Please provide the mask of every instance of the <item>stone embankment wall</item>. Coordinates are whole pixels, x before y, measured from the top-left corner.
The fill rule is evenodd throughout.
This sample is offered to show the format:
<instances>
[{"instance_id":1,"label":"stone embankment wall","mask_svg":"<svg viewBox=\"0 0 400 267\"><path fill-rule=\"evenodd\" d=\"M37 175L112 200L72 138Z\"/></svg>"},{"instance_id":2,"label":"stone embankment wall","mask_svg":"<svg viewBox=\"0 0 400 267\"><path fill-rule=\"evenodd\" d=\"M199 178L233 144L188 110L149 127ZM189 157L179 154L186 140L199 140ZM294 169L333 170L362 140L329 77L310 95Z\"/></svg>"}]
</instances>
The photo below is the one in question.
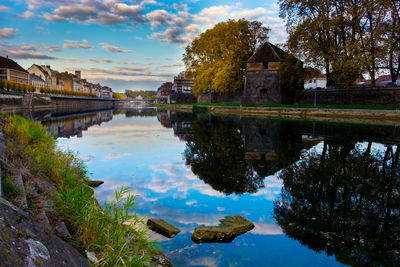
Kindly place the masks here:
<instances>
[{"instance_id":1,"label":"stone embankment wall","mask_svg":"<svg viewBox=\"0 0 400 267\"><path fill-rule=\"evenodd\" d=\"M38 110L43 109L56 109L60 111L65 110L70 110L72 109L78 112L81 111L100 110L101 109L113 108L115 100L113 99L107 99L83 97L71 96L62 96L56 95L42 94L18 92L13 92L0 90L0 110L4 111L12 109L34 109Z\"/></svg>"},{"instance_id":2,"label":"stone embankment wall","mask_svg":"<svg viewBox=\"0 0 400 267\"><path fill-rule=\"evenodd\" d=\"M314 104L314 98L316 98L316 105L334 105L338 104L355 105L368 105L391 106L397 106L400 102L400 87L379 87L377 88L364 88L342 89L330 89L308 90L297 91L295 97L295 104Z\"/></svg>"},{"instance_id":3,"label":"stone embankment wall","mask_svg":"<svg viewBox=\"0 0 400 267\"><path fill-rule=\"evenodd\" d=\"M197 102L200 103L239 103L241 102L242 92L238 93L230 93L220 94L222 95L215 93L206 93L202 94L197 98Z\"/></svg>"}]
</instances>

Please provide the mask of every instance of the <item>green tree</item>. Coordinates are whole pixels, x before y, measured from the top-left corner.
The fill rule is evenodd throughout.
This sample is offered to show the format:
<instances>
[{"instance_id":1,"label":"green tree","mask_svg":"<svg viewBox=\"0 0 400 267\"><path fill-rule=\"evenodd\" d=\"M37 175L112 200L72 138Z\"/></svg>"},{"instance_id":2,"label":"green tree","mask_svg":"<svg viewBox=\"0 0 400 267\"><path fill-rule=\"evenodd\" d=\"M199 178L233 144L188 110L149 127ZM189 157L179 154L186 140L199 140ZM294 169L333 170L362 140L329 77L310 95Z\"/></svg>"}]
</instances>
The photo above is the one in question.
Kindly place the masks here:
<instances>
[{"instance_id":1,"label":"green tree","mask_svg":"<svg viewBox=\"0 0 400 267\"><path fill-rule=\"evenodd\" d=\"M211 90L220 93L241 91L243 87L247 60L254 52L258 45L267 40L270 29L264 26L258 21L249 21L241 19L239 20L230 20L216 24L213 28L205 31L190 44L186 48L183 58L187 70L194 75L194 82L193 91L195 95L199 95L204 92Z\"/></svg>"}]
</instances>

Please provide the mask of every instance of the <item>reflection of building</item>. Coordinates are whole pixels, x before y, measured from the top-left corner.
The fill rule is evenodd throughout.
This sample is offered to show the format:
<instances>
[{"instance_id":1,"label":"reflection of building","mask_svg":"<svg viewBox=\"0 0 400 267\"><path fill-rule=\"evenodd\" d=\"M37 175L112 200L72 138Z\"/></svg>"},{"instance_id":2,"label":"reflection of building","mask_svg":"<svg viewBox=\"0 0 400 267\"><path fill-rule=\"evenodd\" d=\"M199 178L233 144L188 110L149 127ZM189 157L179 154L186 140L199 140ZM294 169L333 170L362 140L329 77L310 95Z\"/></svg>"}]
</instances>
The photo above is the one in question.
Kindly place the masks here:
<instances>
[{"instance_id":1,"label":"reflection of building","mask_svg":"<svg viewBox=\"0 0 400 267\"><path fill-rule=\"evenodd\" d=\"M82 132L87 130L90 126L97 125L101 125L102 122L106 122L111 120L113 116L112 111L103 111L92 114L78 115L69 117L56 119L51 121L44 121L43 124L45 124L49 133L54 136L59 137L66 137L68 138L73 136L82 137Z\"/></svg>"},{"instance_id":2,"label":"reflection of building","mask_svg":"<svg viewBox=\"0 0 400 267\"><path fill-rule=\"evenodd\" d=\"M24 84L29 84L29 79L28 72L17 63L14 61L8 58L8 55L6 58L0 56L0 79L8 80L12 82Z\"/></svg>"},{"instance_id":3,"label":"reflection of building","mask_svg":"<svg viewBox=\"0 0 400 267\"><path fill-rule=\"evenodd\" d=\"M160 122L164 127L169 128L173 128L174 134L176 136L182 141L188 141L193 139L193 132L192 128L194 117L194 115L189 113L183 113L167 110L157 110L157 117Z\"/></svg>"},{"instance_id":4,"label":"reflection of building","mask_svg":"<svg viewBox=\"0 0 400 267\"><path fill-rule=\"evenodd\" d=\"M157 118L160 123L166 128L172 128L171 122L169 117L170 117L169 113L171 112L168 110L157 110Z\"/></svg>"}]
</instances>

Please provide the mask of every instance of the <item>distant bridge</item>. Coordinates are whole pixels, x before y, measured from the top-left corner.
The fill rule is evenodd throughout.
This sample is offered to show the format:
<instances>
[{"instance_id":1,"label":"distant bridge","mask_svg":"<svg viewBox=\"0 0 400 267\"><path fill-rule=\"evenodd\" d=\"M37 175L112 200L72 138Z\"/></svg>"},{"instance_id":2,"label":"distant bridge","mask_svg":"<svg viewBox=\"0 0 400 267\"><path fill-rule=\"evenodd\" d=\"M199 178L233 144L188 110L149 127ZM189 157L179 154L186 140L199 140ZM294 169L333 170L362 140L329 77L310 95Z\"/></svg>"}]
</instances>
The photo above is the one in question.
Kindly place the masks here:
<instances>
[{"instance_id":1,"label":"distant bridge","mask_svg":"<svg viewBox=\"0 0 400 267\"><path fill-rule=\"evenodd\" d=\"M115 103L115 107L124 108L134 107L143 106L149 106L154 103L154 100L142 99L127 99L123 100L115 100L114 105Z\"/></svg>"}]
</instances>

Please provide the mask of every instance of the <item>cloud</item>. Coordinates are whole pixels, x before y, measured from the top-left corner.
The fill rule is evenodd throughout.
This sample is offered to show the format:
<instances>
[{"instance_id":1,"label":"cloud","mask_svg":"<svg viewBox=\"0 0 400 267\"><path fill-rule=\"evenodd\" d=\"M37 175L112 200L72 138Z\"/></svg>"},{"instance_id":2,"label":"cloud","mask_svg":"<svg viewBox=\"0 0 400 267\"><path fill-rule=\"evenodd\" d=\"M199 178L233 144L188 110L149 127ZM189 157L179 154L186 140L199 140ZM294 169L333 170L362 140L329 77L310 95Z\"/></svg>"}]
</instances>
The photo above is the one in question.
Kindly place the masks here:
<instances>
[{"instance_id":1,"label":"cloud","mask_svg":"<svg viewBox=\"0 0 400 267\"><path fill-rule=\"evenodd\" d=\"M36 14L30 11L25 11L24 13L20 15L16 15L17 18L27 19L31 19L29 18L36 16Z\"/></svg>"},{"instance_id":2,"label":"cloud","mask_svg":"<svg viewBox=\"0 0 400 267\"><path fill-rule=\"evenodd\" d=\"M57 52L62 50L63 49L55 45L44 45L44 50L48 51L49 52Z\"/></svg>"},{"instance_id":3,"label":"cloud","mask_svg":"<svg viewBox=\"0 0 400 267\"><path fill-rule=\"evenodd\" d=\"M89 49L93 48L93 46L88 44L88 43L85 39L84 41L86 42L79 43L79 41L65 40L66 43L64 43L63 48L78 48Z\"/></svg>"},{"instance_id":4,"label":"cloud","mask_svg":"<svg viewBox=\"0 0 400 267\"><path fill-rule=\"evenodd\" d=\"M180 67L184 66L183 62L182 61L178 61L172 64L166 65L161 65L161 67L165 68L176 67Z\"/></svg>"},{"instance_id":5,"label":"cloud","mask_svg":"<svg viewBox=\"0 0 400 267\"><path fill-rule=\"evenodd\" d=\"M40 52L29 52L13 50L8 50L9 56L13 58L20 59L46 59L53 60L57 58L50 56L44 54Z\"/></svg>"},{"instance_id":6,"label":"cloud","mask_svg":"<svg viewBox=\"0 0 400 267\"><path fill-rule=\"evenodd\" d=\"M113 61L109 59L93 59L92 58L88 59L90 62L97 63L112 63Z\"/></svg>"},{"instance_id":7,"label":"cloud","mask_svg":"<svg viewBox=\"0 0 400 267\"><path fill-rule=\"evenodd\" d=\"M95 23L105 25L113 25L126 23L135 24L143 24L147 22L147 20L143 13L143 11L146 5L157 4L155 1L143 1L139 4L134 4L132 5L113 0L106 0L102 1L96 0L76 0L69 2L63 1L54 9L42 15L46 20L55 21L72 21L80 23ZM51 7L55 7L53 3L48 3L51 1L41 1ZM41 0L35 0L39 2ZM31 5L36 7L37 5Z\"/></svg>"},{"instance_id":8,"label":"cloud","mask_svg":"<svg viewBox=\"0 0 400 267\"><path fill-rule=\"evenodd\" d=\"M6 12L11 11L11 8L8 7L3 5L0 5L0 12Z\"/></svg>"},{"instance_id":9,"label":"cloud","mask_svg":"<svg viewBox=\"0 0 400 267\"><path fill-rule=\"evenodd\" d=\"M14 37L17 31L15 30L17 29L11 28L2 28L4 29L0 29L0 38L10 39Z\"/></svg>"},{"instance_id":10,"label":"cloud","mask_svg":"<svg viewBox=\"0 0 400 267\"><path fill-rule=\"evenodd\" d=\"M20 48L21 50L26 51L37 51L39 48L39 46L35 44L31 45L22 45Z\"/></svg>"},{"instance_id":11,"label":"cloud","mask_svg":"<svg viewBox=\"0 0 400 267\"><path fill-rule=\"evenodd\" d=\"M186 201L185 204L189 206L193 206L193 205L197 204L197 200L188 200L190 201Z\"/></svg>"},{"instance_id":12,"label":"cloud","mask_svg":"<svg viewBox=\"0 0 400 267\"><path fill-rule=\"evenodd\" d=\"M120 158L125 157L133 154L130 152L125 152L123 153L114 153L108 154L105 158L105 160L117 159Z\"/></svg>"},{"instance_id":13,"label":"cloud","mask_svg":"<svg viewBox=\"0 0 400 267\"><path fill-rule=\"evenodd\" d=\"M104 43L100 43L100 44L102 47L103 48L110 52L119 53L128 53L132 52L131 50L123 49L122 49L118 47L109 45Z\"/></svg>"},{"instance_id":14,"label":"cloud","mask_svg":"<svg viewBox=\"0 0 400 267\"><path fill-rule=\"evenodd\" d=\"M179 28L169 28L162 32L156 32L151 35L150 38L156 40L163 42L174 43L185 43L189 41L189 39L183 36L185 32L183 29Z\"/></svg>"}]
</instances>

